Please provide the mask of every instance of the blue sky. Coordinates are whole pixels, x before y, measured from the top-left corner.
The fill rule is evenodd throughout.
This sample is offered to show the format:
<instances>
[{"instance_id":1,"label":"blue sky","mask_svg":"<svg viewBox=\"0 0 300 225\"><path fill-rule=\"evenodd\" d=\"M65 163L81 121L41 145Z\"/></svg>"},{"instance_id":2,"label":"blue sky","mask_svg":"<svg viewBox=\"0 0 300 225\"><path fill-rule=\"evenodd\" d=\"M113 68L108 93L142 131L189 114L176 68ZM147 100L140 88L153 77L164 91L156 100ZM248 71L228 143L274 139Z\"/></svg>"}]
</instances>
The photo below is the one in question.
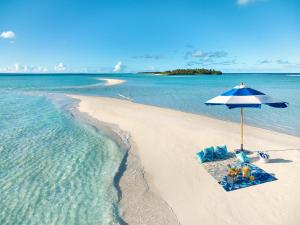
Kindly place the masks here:
<instances>
[{"instance_id":1,"label":"blue sky","mask_svg":"<svg viewBox=\"0 0 300 225\"><path fill-rule=\"evenodd\" d=\"M225 72L300 72L300 1L296 0L162 0L121 0L91 0L87 1L79 0L0 0L0 72L130 72L154 70L162 70L178 68L212 68L219 69Z\"/></svg>"}]
</instances>

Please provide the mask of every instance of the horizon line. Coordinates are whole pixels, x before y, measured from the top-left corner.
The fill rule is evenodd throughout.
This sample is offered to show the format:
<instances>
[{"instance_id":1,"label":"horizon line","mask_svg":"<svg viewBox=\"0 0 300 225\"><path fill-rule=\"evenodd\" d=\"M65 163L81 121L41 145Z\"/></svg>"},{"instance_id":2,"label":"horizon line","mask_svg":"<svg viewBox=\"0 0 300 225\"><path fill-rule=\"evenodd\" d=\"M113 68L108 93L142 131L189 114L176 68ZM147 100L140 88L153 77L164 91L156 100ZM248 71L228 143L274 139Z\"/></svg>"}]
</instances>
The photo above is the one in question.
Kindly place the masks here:
<instances>
[{"instance_id":1,"label":"horizon line","mask_svg":"<svg viewBox=\"0 0 300 225\"><path fill-rule=\"evenodd\" d=\"M96 72L60 72L62 73L56 72L48 72L50 73L45 72L41 73L35 72L26 73L22 72L0 72L0 75L75 75L83 75L88 74L95 75L100 74L98 75L105 74L143 74L143 72L102 72L104 73ZM221 72L224 74L300 74L300 70L299 72Z\"/></svg>"}]
</instances>

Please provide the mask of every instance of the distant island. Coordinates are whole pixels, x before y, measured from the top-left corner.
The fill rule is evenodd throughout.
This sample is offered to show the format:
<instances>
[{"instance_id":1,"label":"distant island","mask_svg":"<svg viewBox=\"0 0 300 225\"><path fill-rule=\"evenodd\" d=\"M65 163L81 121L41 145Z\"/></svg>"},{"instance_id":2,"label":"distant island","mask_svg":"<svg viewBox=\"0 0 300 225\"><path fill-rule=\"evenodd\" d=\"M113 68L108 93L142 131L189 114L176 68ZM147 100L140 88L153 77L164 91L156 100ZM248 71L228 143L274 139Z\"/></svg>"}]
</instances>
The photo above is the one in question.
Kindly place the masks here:
<instances>
[{"instance_id":1,"label":"distant island","mask_svg":"<svg viewBox=\"0 0 300 225\"><path fill-rule=\"evenodd\" d=\"M138 73L148 74L152 74L169 75L221 75L222 73L222 72L217 70L211 69L206 69L202 68L200 69L180 69L164 71L156 72L140 72Z\"/></svg>"}]
</instances>

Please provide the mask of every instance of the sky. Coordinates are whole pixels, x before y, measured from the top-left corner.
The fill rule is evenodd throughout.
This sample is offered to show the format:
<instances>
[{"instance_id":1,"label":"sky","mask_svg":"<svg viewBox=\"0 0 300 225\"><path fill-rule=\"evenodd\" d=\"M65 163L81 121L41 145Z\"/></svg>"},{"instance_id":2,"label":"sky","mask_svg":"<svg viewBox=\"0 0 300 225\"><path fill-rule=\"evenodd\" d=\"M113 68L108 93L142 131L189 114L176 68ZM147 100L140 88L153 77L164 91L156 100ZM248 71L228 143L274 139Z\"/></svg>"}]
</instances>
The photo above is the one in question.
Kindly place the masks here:
<instances>
[{"instance_id":1,"label":"sky","mask_svg":"<svg viewBox=\"0 0 300 225\"><path fill-rule=\"evenodd\" d=\"M220 70L224 72L300 72L300 0L294 0L119 0L0 0L0 72L25 72L29 73L76 72L100 73L117 72L159 71L180 68L211 68Z\"/></svg>"}]
</instances>

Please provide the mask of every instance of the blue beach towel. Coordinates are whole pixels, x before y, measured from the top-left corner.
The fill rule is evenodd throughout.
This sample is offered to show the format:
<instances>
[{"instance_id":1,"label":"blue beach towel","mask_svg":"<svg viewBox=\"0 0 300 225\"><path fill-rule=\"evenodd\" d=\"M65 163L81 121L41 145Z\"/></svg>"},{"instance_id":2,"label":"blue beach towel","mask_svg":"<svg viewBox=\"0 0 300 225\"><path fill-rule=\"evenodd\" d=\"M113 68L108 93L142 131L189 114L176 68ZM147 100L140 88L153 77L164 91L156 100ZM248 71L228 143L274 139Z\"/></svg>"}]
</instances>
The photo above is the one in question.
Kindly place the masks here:
<instances>
[{"instance_id":1,"label":"blue beach towel","mask_svg":"<svg viewBox=\"0 0 300 225\"><path fill-rule=\"evenodd\" d=\"M252 164L247 164L250 168L251 170L251 174L254 178L254 181L250 181L249 179L246 179L241 176L238 176L237 182L231 183L227 181L227 176L223 176L225 177L218 183L227 191L231 191L247 187L273 181L277 180L277 178L270 174L266 172L260 168ZM245 164L241 164L244 165L246 165Z\"/></svg>"}]
</instances>

